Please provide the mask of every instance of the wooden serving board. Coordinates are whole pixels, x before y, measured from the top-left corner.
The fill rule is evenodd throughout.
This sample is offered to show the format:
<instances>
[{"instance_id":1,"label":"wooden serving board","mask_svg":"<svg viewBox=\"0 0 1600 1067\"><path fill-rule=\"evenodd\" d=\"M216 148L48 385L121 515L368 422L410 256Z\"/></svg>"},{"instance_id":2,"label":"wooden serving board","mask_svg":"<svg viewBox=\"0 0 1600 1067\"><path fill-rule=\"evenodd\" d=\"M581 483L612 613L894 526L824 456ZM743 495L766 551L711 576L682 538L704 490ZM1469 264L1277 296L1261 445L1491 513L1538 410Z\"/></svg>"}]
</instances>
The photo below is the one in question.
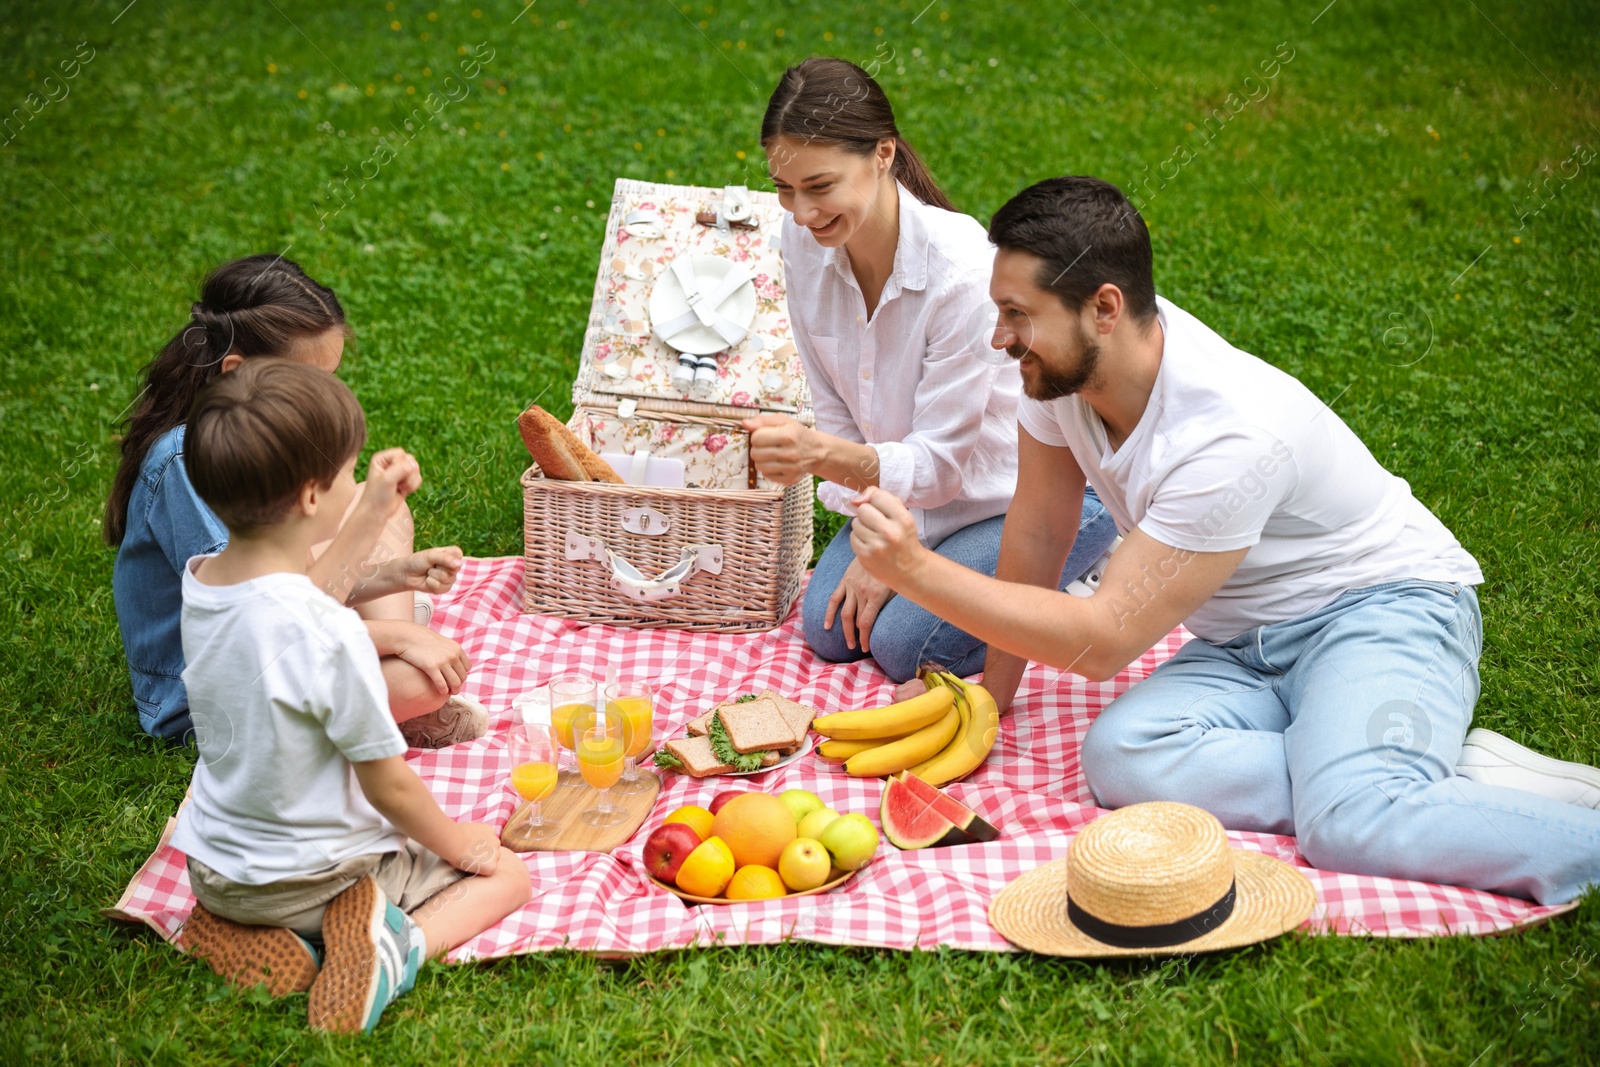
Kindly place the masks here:
<instances>
[{"instance_id":1,"label":"wooden serving board","mask_svg":"<svg viewBox=\"0 0 1600 1067\"><path fill-rule=\"evenodd\" d=\"M591 826L581 820L580 815L597 804L599 793L579 777L563 778L549 796L541 802L544 821L556 823L560 828L557 834L544 840L530 841L512 829L525 830L524 815L527 804L519 805L507 822L500 841L515 852L542 851L584 851L608 853L631 838L650 814L661 787L660 779L654 774L641 768L638 776L649 787L636 793L619 795L613 791L611 801L613 806L627 813L629 819L614 826L604 827Z\"/></svg>"}]
</instances>

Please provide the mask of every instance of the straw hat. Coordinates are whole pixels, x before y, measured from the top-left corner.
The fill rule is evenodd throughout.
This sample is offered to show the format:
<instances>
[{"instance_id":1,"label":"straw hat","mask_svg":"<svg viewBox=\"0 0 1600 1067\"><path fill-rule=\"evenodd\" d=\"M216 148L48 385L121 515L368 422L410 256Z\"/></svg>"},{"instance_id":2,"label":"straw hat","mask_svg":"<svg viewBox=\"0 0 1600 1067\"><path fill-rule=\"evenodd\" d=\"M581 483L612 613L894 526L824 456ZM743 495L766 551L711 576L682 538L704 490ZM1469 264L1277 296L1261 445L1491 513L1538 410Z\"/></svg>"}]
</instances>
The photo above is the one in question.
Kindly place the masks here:
<instances>
[{"instance_id":1,"label":"straw hat","mask_svg":"<svg viewBox=\"0 0 1600 1067\"><path fill-rule=\"evenodd\" d=\"M1228 847L1224 830L1217 818L1198 808L1181 803L1151 802L1129 806L1095 819L1075 837L1066 856L1022 875L995 896L989 910L990 923L1009 941L1033 952L1082 958L1185 954L1233 948L1269 939L1297 927L1308 918L1317 900L1313 886L1297 869L1273 857Z\"/></svg>"}]
</instances>

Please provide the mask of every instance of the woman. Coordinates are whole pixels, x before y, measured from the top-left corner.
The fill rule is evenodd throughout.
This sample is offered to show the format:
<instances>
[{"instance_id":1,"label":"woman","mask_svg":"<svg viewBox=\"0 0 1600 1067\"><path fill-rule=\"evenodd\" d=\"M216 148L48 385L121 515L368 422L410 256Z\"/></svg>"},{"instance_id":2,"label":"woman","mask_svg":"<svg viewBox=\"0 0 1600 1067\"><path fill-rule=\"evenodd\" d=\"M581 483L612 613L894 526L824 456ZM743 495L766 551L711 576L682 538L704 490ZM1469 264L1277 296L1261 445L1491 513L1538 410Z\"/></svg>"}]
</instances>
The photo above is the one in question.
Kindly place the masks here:
<instances>
[{"instance_id":1,"label":"woman","mask_svg":"<svg viewBox=\"0 0 1600 1067\"><path fill-rule=\"evenodd\" d=\"M898 131L885 93L863 69L840 59L811 58L785 72L766 109L760 136L780 201L788 212L781 237L790 321L812 390L817 428L771 413L747 420L753 461L765 476L784 485L812 475L825 479L818 496L829 509L852 516L851 498L869 486L882 485L912 508L922 541L940 554L993 576L1004 517L1016 485L1017 366L986 344L996 322L987 291L993 254L982 224L958 213ZM870 577L852 555L847 523L825 548L801 607L806 639L819 656L839 663L871 657L895 681L907 681L930 659L966 676L981 670L985 647L950 621L940 620ZM1085 495L1078 534L1062 574L1062 588L1090 569L1116 539L1114 522L1090 489Z\"/></svg>"},{"instance_id":2,"label":"woman","mask_svg":"<svg viewBox=\"0 0 1600 1067\"><path fill-rule=\"evenodd\" d=\"M264 253L223 264L208 274L186 324L144 369L144 381L121 444L121 459L106 506L103 528L106 543L118 549L113 571L113 593L140 724L147 733L171 740L183 740L192 728L182 676L185 660L179 632L182 568L191 556L219 552L228 542L228 531L192 489L184 463L184 424L197 391L207 382L253 358L286 358L332 372L339 367L349 327L335 292L307 276L296 263ZM434 748L480 735L487 720L481 705L456 695L470 667L461 646L422 625L432 603L412 592L449 589L462 556L456 547L413 553L411 516L403 507L370 559L345 559L340 538L312 550L318 561L313 577L360 612L379 652L393 713L410 745Z\"/></svg>"}]
</instances>

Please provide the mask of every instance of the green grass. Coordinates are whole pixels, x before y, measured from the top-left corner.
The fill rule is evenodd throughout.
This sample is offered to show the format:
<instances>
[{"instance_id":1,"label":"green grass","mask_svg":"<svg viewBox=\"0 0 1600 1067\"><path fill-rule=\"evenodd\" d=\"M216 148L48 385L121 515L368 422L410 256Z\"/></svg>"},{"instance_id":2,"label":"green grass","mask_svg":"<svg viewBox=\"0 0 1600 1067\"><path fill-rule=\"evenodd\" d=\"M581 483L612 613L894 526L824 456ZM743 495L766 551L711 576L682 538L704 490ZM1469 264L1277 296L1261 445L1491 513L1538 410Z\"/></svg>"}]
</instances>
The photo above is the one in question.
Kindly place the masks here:
<instances>
[{"instance_id":1,"label":"green grass","mask_svg":"<svg viewBox=\"0 0 1600 1067\"><path fill-rule=\"evenodd\" d=\"M1586 4L1335 3L1069 5L713 3L578 3L544 0L513 22L520 3L203 4L11 4L0 16L0 117L19 106L86 37L95 57L0 152L6 227L0 241L0 485L9 518L0 534L0 715L0 1061L204 1063L1044 1063L1581 1063L1600 1055L1600 898L1548 927L1505 938L1414 943L1309 938L1167 968L962 954L901 954L796 946L667 954L617 966L566 953L428 971L368 1041L332 1041L306 1032L303 1000L237 995L151 935L100 920L182 796L193 758L139 735L128 695L97 519L113 467L115 421L135 392L137 370L178 327L206 268L247 252L285 250L342 295L359 338L342 374L367 407L374 446L409 445L424 464L419 537L490 556L520 551L518 409L535 398L564 414L614 177L761 185L758 117L781 68L811 52L880 58L902 126L960 206L982 220L1028 180L1073 171L1132 185L1157 169L1282 41L1296 51L1274 80L1148 201L1160 290L1252 351L1297 375L1337 411L1483 563L1486 642L1479 721L1560 756L1600 763L1600 414L1595 303L1600 222L1600 163L1583 166L1519 229L1531 182L1600 139L1594 11ZM327 182L371 156L377 142L479 41L495 50L469 95L400 151L323 230Z\"/></svg>"}]
</instances>

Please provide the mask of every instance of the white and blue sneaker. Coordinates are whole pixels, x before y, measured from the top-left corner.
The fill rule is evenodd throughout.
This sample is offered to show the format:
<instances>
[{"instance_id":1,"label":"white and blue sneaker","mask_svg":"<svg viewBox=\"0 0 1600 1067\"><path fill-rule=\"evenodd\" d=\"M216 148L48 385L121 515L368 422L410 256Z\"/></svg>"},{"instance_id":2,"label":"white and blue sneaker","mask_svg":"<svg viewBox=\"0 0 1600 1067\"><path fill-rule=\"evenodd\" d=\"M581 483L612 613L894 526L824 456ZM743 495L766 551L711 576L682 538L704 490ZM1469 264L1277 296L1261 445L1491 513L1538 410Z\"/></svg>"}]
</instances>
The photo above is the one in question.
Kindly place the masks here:
<instances>
[{"instance_id":1,"label":"white and blue sneaker","mask_svg":"<svg viewBox=\"0 0 1600 1067\"><path fill-rule=\"evenodd\" d=\"M424 957L425 943L419 928L396 906L390 903L371 876L366 876L329 903L323 921L324 961L310 992L308 1010L311 1027L341 1034L372 1031L386 1006L412 988Z\"/></svg>"},{"instance_id":2,"label":"white and blue sneaker","mask_svg":"<svg viewBox=\"0 0 1600 1067\"><path fill-rule=\"evenodd\" d=\"M1098 589L1112 555L1125 539L1120 534L1102 556L1081 575L1066 585L1062 591L1076 597L1085 598L1093 596Z\"/></svg>"},{"instance_id":3,"label":"white and blue sneaker","mask_svg":"<svg viewBox=\"0 0 1600 1067\"><path fill-rule=\"evenodd\" d=\"M1516 789L1564 802L1600 809L1600 769L1573 762L1563 761L1539 754L1491 730L1476 728L1467 732L1456 769L1458 774L1478 783Z\"/></svg>"}]
</instances>

